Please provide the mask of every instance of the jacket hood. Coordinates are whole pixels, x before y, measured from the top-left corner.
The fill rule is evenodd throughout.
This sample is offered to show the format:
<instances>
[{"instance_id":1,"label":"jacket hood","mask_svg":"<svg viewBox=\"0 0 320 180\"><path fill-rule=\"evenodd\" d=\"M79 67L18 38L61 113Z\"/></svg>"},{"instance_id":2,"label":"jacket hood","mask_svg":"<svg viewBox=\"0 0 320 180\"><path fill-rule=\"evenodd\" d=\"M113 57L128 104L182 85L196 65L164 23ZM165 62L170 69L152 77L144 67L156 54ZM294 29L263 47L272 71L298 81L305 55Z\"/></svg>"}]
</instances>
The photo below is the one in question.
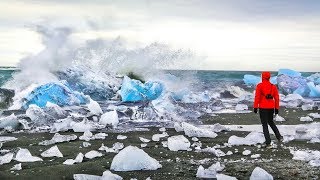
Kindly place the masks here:
<instances>
[{"instance_id":1,"label":"jacket hood","mask_svg":"<svg viewBox=\"0 0 320 180\"><path fill-rule=\"evenodd\" d=\"M269 81L269 80L271 76L270 72L262 72L262 76L261 74L262 78L262 81Z\"/></svg>"}]
</instances>

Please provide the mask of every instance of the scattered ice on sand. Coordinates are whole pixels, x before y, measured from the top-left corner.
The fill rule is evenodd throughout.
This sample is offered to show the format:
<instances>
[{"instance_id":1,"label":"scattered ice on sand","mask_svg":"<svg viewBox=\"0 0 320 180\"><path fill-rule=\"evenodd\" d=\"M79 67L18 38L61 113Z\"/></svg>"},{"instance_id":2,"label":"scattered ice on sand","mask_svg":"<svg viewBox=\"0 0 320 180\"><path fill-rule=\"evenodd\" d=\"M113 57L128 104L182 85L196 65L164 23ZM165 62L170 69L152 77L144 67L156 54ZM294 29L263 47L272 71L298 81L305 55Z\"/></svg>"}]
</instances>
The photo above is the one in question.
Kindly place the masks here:
<instances>
[{"instance_id":1,"label":"scattered ice on sand","mask_svg":"<svg viewBox=\"0 0 320 180\"><path fill-rule=\"evenodd\" d=\"M106 146L104 146L103 142L101 146L99 149L99 150L109 152L118 153L119 151L120 150L124 148L124 144L119 142L115 142L117 143L114 143L112 148L110 148Z\"/></svg>"},{"instance_id":2,"label":"scattered ice on sand","mask_svg":"<svg viewBox=\"0 0 320 180\"><path fill-rule=\"evenodd\" d=\"M21 163L15 165L9 170L21 170L22 168Z\"/></svg>"},{"instance_id":3,"label":"scattered ice on sand","mask_svg":"<svg viewBox=\"0 0 320 180\"><path fill-rule=\"evenodd\" d=\"M28 149L20 148L15 157L15 160L21 162L28 162L43 161L41 158L34 156L33 157Z\"/></svg>"},{"instance_id":4,"label":"scattered ice on sand","mask_svg":"<svg viewBox=\"0 0 320 180\"><path fill-rule=\"evenodd\" d=\"M142 143L140 146L142 147L140 148L143 148L147 146L147 144L146 143Z\"/></svg>"},{"instance_id":5,"label":"scattered ice on sand","mask_svg":"<svg viewBox=\"0 0 320 180\"><path fill-rule=\"evenodd\" d=\"M142 137L139 137L140 141L144 143L146 143L150 142L150 140Z\"/></svg>"},{"instance_id":6,"label":"scattered ice on sand","mask_svg":"<svg viewBox=\"0 0 320 180\"><path fill-rule=\"evenodd\" d=\"M250 180L273 180L273 176L263 169L259 167L256 167L253 171L250 177Z\"/></svg>"},{"instance_id":7,"label":"scattered ice on sand","mask_svg":"<svg viewBox=\"0 0 320 180\"><path fill-rule=\"evenodd\" d=\"M68 165L72 165L76 163L81 163L83 160L84 155L81 153L79 153L74 160L72 159L67 159L67 160L63 162L63 164Z\"/></svg>"},{"instance_id":8,"label":"scattered ice on sand","mask_svg":"<svg viewBox=\"0 0 320 180\"><path fill-rule=\"evenodd\" d=\"M119 121L118 115L116 111L114 110L115 111L110 111L103 114L100 119L99 123L106 126L107 125L113 125L111 126L116 127L118 125Z\"/></svg>"},{"instance_id":9,"label":"scattered ice on sand","mask_svg":"<svg viewBox=\"0 0 320 180\"><path fill-rule=\"evenodd\" d=\"M146 153L142 150L137 147L133 146L128 146L122 150L114 157L112 162L111 165L111 170L120 171L124 171L145 170L155 170L162 167L160 163L155 159L151 157Z\"/></svg>"},{"instance_id":10,"label":"scattered ice on sand","mask_svg":"<svg viewBox=\"0 0 320 180\"><path fill-rule=\"evenodd\" d=\"M314 120L308 116L305 117L301 117L300 120L300 121L305 122L310 122Z\"/></svg>"},{"instance_id":11,"label":"scattered ice on sand","mask_svg":"<svg viewBox=\"0 0 320 180\"><path fill-rule=\"evenodd\" d=\"M218 157L222 157L227 155L223 152L223 151L219 149L215 149L214 147L209 147L205 148L197 151L202 152L208 152L213 154Z\"/></svg>"},{"instance_id":12,"label":"scattered ice on sand","mask_svg":"<svg viewBox=\"0 0 320 180\"><path fill-rule=\"evenodd\" d=\"M274 120L279 122L286 121L284 118L277 114L274 118Z\"/></svg>"},{"instance_id":13,"label":"scattered ice on sand","mask_svg":"<svg viewBox=\"0 0 320 180\"><path fill-rule=\"evenodd\" d=\"M103 154L97 151L93 150L88 152L85 154L85 156L86 158L91 159L98 157L104 156L103 155Z\"/></svg>"},{"instance_id":14,"label":"scattered ice on sand","mask_svg":"<svg viewBox=\"0 0 320 180\"><path fill-rule=\"evenodd\" d=\"M237 104L235 108L236 111L243 111L248 110L248 106L245 104Z\"/></svg>"},{"instance_id":15,"label":"scattered ice on sand","mask_svg":"<svg viewBox=\"0 0 320 180\"><path fill-rule=\"evenodd\" d=\"M183 122L182 125L183 131L184 129L185 135L187 135L189 137L203 137L214 138L218 135L215 132L205 129L197 127L185 122Z\"/></svg>"},{"instance_id":16,"label":"scattered ice on sand","mask_svg":"<svg viewBox=\"0 0 320 180\"><path fill-rule=\"evenodd\" d=\"M155 134L152 136L152 140L155 141L160 141L160 138L168 137L169 135L165 132L161 133L163 134Z\"/></svg>"},{"instance_id":17,"label":"scattered ice on sand","mask_svg":"<svg viewBox=\"0 0 320 180\"><path fill-rule=\"evenodd\" d=\"M77 138L77 136L73 134L69 135L60 135L59 133L55 133L51 140L46 140L39 143L39 145L49 145L62 142L68 142L74 140L78 139Z\"/></svg>"},{"instance_id":18,"label":"scattered ice on sand","mask_svg":"<svg viewBox=\"0 0 320 180\"><path fill-rule=\"evenodd\" d=\"M78 138L81 140L88 141L98 139L105 139L106 136L107 138L108 134L104 133L98 133L94 135L89 131L87 131L89 130L85 131L83 135Z\"/></svg>"},{"instance_id":19,"label":"scattered ice on sand","mask_svg":"<svg viewBox=\"0 0 320 180\"><path fill-rule=\"evenodd\" d=\"M189 140L182 135L178 135L176 136L172 136L168 138L168 147L171 151L188 150L190 146L190 144Z\"/></svg>"},{"instance_id":20,"label":"scattered ice on sand","mask_svg":"<svg viewBox=\"0 0 320 180\"><path fill-rule=\"evenodd\" d=\"M63 157L63 155L58 148L56 144L55 146L52 147L42 153L41 154L42 157Z\"/></svg>"},{"instance_id":21,"label":"scattered ice on sand","mask_svg":"<svg viewBox=\"0 0 320 180\"><path fill-rule=\"evenodd\" d=\"M87 105L89 110L91 114L96 115L98 115L103 114L102 110L99 104L95 101L90 98L89 100L90 100L88 104Z\"/></svg>"},{"instance_id":22,"label":"scattered ice on sand","mask_svg":"<svg viewBox=\"0 0 320 180\"><path fill-rule=\"evenodd\" d=\"M118 135L117 138L118 140L122 140L127 139L127 136L122 135Z\"/></svg>"},{"instance_id":23,"label":"scattered ice on sand","mask_svg":"<svg viewBox=\"0 0 320 180\"><path fill-rule=\"evenodd\" d=\"M246 156L251 154L251 151L250 150L246 150L241 153Z\"/></svg>"},{"instance_id":24,"label":"scattered ice on sand","mask_svg":"<svg viewBox=\"0 0 320 180\"><path fill-rule=\"evenodd\" d=\"M318 167L320 166L320 151L305 150L301 150L293 151L295 150L290 150L290 153L293 154L293 158L291 159L298 160L309 162L309 165L313 166Z\"/></svg>"},{"instance_id":25,"label":"scattered ice on sand","mask_svg":"<svg viewBox=\"0 0 320 180\"><path fill-rule=\"evenodd\" d=\"M261 157L261 154L254 154L250 156L252 157L250 158L252 158L256 159Z\"/></svg>"},{"instance_id":26,"label":"scattered ice on sand","mask_svg":"<svg viewBox=\"0 0 320 180\"><path fill-rule=\"evenodd\" d=\"M95 131L97 126L96 125L94 122L87 120L89 119L84 118L83 121L79 122L71 122L70 125L74 132L80 132L91 131Z\"/></svg>"},{"instance_id":27,"label":"scattered ice on sand","mask_svg":"<svg viewBox=\"0 0 320 180\"><path fill-rule=\"evenodd\" d=\"M254 145L259 143L261 144L265 142L265 138L263 134L262 133L253 131L254 132L251 132L245 137L244 138L235 136L236 135L231 136L228 140L228 143L232 145Z\"/></svg>"},{"instance_id":28,"label":"scattered ice on sand","mask_svg":"<svg viewBox=\"0 0 320 180\"><path fill-rule=\"evenodd\" d=\"M12 153L8 153L2 156L0 156L0 165L8 163L10 163L13 158L14 154Z\"/></svg>"},{"instance_id":29,"label":"scattered ice on sand","mask_svg":"<svg viewBox=\"0 0 320 180\"><path fill-rule=\"evenodd\" d=\"M310 116L316 119L319 119L320 118L320 114L318 113L309 113L308 116Z\"/></svg>"}]
</instances>

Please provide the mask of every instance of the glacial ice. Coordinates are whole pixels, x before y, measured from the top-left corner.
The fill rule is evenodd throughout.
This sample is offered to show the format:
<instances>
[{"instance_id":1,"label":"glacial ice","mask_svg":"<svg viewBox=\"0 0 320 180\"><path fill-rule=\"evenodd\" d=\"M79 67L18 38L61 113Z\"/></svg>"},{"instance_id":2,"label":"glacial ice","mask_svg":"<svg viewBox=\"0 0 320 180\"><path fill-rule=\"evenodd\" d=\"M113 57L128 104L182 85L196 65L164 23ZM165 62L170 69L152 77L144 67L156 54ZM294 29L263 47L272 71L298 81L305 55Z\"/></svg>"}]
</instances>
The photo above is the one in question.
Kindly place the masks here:
<instances>
[{"instance_id":1,"label":"glacial ice","mask_svg":"<svg viewBox=\"0 0 320 180\"><path fill-rule=\"evenodd\" d=\"M137 147L133 146L128 146L119 152L113 159L110 169L116 171L125 171L146 170L155 170L162 167L160 163L155 159L154 159L142 150Z\"/></svg>"},{"instance_id":2,"label":"glacial ice","mask_svg":"<svg viewBox=\"0 0 320 180\"><path fill-rule=\"evenodd\" d=\"M75 159L68 159L63 162L63 164L68 165L72 165L76 163L81 163L83 161L84 155L81 153L79 153L76 157Z\"/></svg>"},{"instance_id":3,"label":"glacial ice","mask_svg":"<svg viewBox=\"0 0 320 180\"><path fill-rule=\"evenodd\" d=\"M237 104L235 108L236 111L241 111L248 110L248 106L245 104Z\"/></svg>"},{"instance_id":4,"label":"glacial ice","mask_svg":"<svg viewBox=\"0 0 320 180\"><path fill-rule=\"evenodd\" d=\"M43 161L41 158L34 156L33 157L28 149L20 148L18 152L16 153L15 160L21 162L28 162Z\"/></svg>"},{"instance_id":5,"label":"glacial ice","mask_svg":"<svg viewBox=\"0 0 320 180\"><path fill-rule=\"evenodd\" d=\"M73 120L70 124L70 125L74 132L80 132L91 131L95 131L97 127L95 123L91 121L87 120L89 119L84 118L83 121L79 122L74 122Z\"/></svg>"},{"instance_id":6,"label":"glacial ice","mask_svg":"<svg viewBox=\"0 0 320 180\"><path fill-rule=\"evenodd\" d=\"M150 140L142 137L139 137L140 141L143 141L141 142L146 143L150 142Z\"/></svg>"},{"instance_id":7,"label":"glacial ice","mask_svg":"<svg viewBox=\"0 0 320 180\"><path fill-rule=\"evenodd\" d=\"M15 115L14 113L9 116L0 118L0 129L8 127L11 127L13 129L17 129L19 125L19 123L18 119Z\"/></svg>"},{"instance_id":8,"label":"glacial ice","mask_svg":"<svg viewBox=\"0 0 320 180\"><path fill-rule=\"evenodd\" d=\"M93 134L93 133L87 130L87 131L84 132L83 135L78 138L81 140L88 141L98 139L106 139L104 138L108 136L108 134L104 133L98 133L94 135Z\"/></svg>"},{"instance_id":9,"label":"glacial ice","mask_svg":"<svg viewBox=\"0 0 320 180\"><path fill-rule=\"evenodd\" d=\"M8 153L2 156L0 156L0 165L10 163L13 158L14 154L12 153Z\"/></svg>"},{"instance_id":10,"label":"glacial ice","mask_svg":"<svg viewBox=\"0 0 320 180\"><path fill-rule=\"evenodd\" d=\"M39 141L39 145L49 145L62 142L68 142L74 140L78 139L77 138L77 136L73 134L69 135L60 135L59 133L55 133L51 140L47 140L40 142Z\"/></svg>"},{"instance_id":11,"label":"glacial ice","mask_svg":"<svg viewBox=\"0 0 320 180\"><path fill-rule=\"evenodd\" d=\"M188 123L184 122L182 122L182 124L181 124L183 129L185 133L188 137L203 137L214 138L218 135L215 132L205 129L197 127Z\"/></svg>"},{"instance_id":12,"label":"glacial ice","mask_svg":"<svg viewBox=\"0 0 320 180\"><path fill-rule=\"evenodd\" d=\"M247 156L251 154L251 151L250 150L246 150L241 153L246 156Z\"/></svg>"},{"instance_id":13,"label":"glacial ice","mask_svg":"<svg viewBox=\"0 0 320 180\"><path fill-rule=\"evenodd\" d=\"M217 180L236 180L238 179L232 176L225 175L223 174L217 173L216 176Z\"/></svg>"},{"instance_id":14,"label":"glacial ice","mask_svg":"<svg viewBox=\"0 0 320 180\"><path fill-rule=\"evenodd\" d=\"M152 140L155 141L160 141L160 138L163 138L169 136L166 132L161 133L163 134L155 134L152 136Z\"/></svg>"},{"instance_id":15,"label":"glacial ice","mask_svg":"<svg viewBox=\"0 0 320 180\"><path fill-rule=\"evenodd\" d=\"M168 138L168 147L171 151L188 150L190 146L190 144L189 140L182 135L178 135L176 136L172 136Z\"/></svg>"},{"instance_id":16,"label":"glacial ice","mask_svg":"<svg viewBox=\"0 0 320 180\"><path fill-rule=\"evenodd\" d=\"M39 125L46 125L51 122L51 124L54 120L54 117L44 112L44 110L38 106L34 104L30 104L28 107L27 111L26 109L26 114L31 120L34 124Z\"/></svg>"},{"instance_id":17,"label":"glacial ice","mask_svg":"<svg viewBox=\"0 0 320 180\"><path fill-rule=\"evenodd\" d=\"M250 132L247 136L243 138L244 137L238 137L234 135L232 136L228 139L228 143L232 145L250 145L261 144L265 142L265 138L263 134L262 133L253 131L254 132Z\"/></svg>"},{"instance_id":18,"label":"glacial ice","mask_svg":"<svg viewBox=\"0 0 320 180\"><path fill-rule=\"evenodd\" d=\"M297 77L301 76L301 73L290 69L279 69L278 71L278 75L283 75L281 74L286 75L293 77Z\"/></svg>"},{"instance_id":19,"label":"glacial ice","mask_svg":"<svg viewBox=\"0 0 320 180\"><path fill-rule=\"evenodd\" d=\"M314 82L308 82L307 85L308 86L310 90L309 97L320 97L320 85L315 85Z\"/></svg>"},{"instance_id":20,"label":"glacial ice","mask_svg":"<svg viewBox=\"0 0 320 180\"><path fill-rule=\"evenodd\" d=\"M118 135L117 138L118 140L122 140L127 139L127 136L122 135Z\"/></svg>"},{"instance_id":21,"label":"glacial ice","mask_svg":"<svg viewBox=\"0 0 320 180\"><path fill-rule=\"evenodd\" d=\"M110 111L103 114L100 118L100 119L99 123L106 126L107 125L113 125L111 126L115 127L117 126L119 122L118 113L114 110L115 111Z\"/></svg>"},{"instance_id":22,"label":"glacial ice","mask_svg":"<svg viewBox=\"0 0 320 180\"><path fill-rule=\"evenodd\" d=\"M80 93L76 91L71 90L68 86L62 82L60 83L50 83L42 85L41 85L36 88L29 94L25 97L25 101L23 107L24 109L28 109L29 105L34 104L40 107L45 107L48 101L49 102L59 105L57 106L66 106L84 104L87 102L86 98Z\"/></svg>"},{"instance_id":23,"label":"glacial ice","mask_svg":"<svg viewBox=\"0 0 320 180\"><path fill-rule=\"evenodd\" d=\"M105 171L104 171L102 176L93 175L85 174L74 174L73 176L74 180L120 180L124 179L120 176L111 172L112 171L107 170Z\"/></svg>"},{"instance_id":24,"label":"glacial ice","mask_svg":"<svg viewBox=\"0 0 320 180\"><path fill-rule=\"evenodd\" d=\"M18 139L16 137L6 136L0 136L0 142L5 142L14 141Z\"/></svg>"},{"instance_id":25,"label":"glacial ice","mask_svg":"<svg viewBox=\"0 0 320 180\"><path fill-rule=\"evenodd\" d=\"M123 78L123 82L120 90L120 94L123 102L130 102L147 101L154 100L158 98L162 93L164 89L164 87L161 83L157 82L147 82L143 84L142 82L138 80L130 79L130 78L126 76Z\"/></svg>"},{"instance_id":26,"label":"glacial ice","mask_svg":"<svg viewBox=\"0 0 320 180\"><path fill-rule=\"evenodd\" d=\"M253 171L250 177L250 180L273 180L273 176L263 169L259 167L256 167Z\"/></svg>"},{"instance_id":27,"label":"glacial ice","mask_svg":"<svg viewBox=\"0 0 320 180\"><path fill-rule=\"evenodd\" d=\"M103 114L103 112L99 104L95 101L90 98L88 98L89 100L89 104L88 102L87 106L89 110L92 115L98 115Z\"/></svg>"},{"instance_id":28,"label":"glacial ice","mask_svg":"<svg viewBox=\"0 0 320 180\"><path fill-rule=\"evenodd\" d=\"M315 119L319 119L320 118L320 114L318 113L309 113L308 116L313 117Z\"/></svg>"},{"instance_id":29,"label":"glacial ice","mask_svg":"<svg viewBox=\"0 0 320 180\"><path fill-rule=\"evenodd\" d=\"M56 144L55 146L54 146L43 152L41 154L42 157L63 157L63 154L62 154Z\"/></svg>"},{"instance_id":30,"label":"glacial ice","mask_svg":"<svg viewBox=\"0 0 320 180\"><path fill-rule=\"evenodd\" d=\"M305 122L310 122L314 120L310 117L308 116L304 117L302 117L301 116L300 121Z\"/></svg>"},{"instance_id":31,"label":"glacial ice","mask_svg":"<svg viewBox=\"0 0 320 180\"><path fill-rule=\"evenodd\" d=\"M201 164L198 168L196 175L197 178L216 178L216 176L217 172L213 170L207 169L205 169Z\"/></svg>"},{"instance_id":32,"label":"glacial ice","mask_svg":"<svg viewBox=\"0 0 320 180\"><path fill-rule=\"evenodd\" d=\"M107 170L105 171L104 171L102 176L102 180L121 180L124 179L120 176L111 172L112 171Z\"/></svg>"},{"instance_id":33,"label":"glacial ice","mask_svg":"<svg viewBox=\"0 0 320 180\"><path fill-rule=\"evenodd\" d=\"M19 164L15 164L12 168L9 169L14 171L17 170L21 170L22 168L21 163L17 163Z\"/></svg>"},{"instance_id":34,"label":"glacial ice","mask_svg":"<svg viewBox=\"0 0 320 180\"><path fill-rule=\"evenodd\" d=\"M319 167L320 165L320 151L305 150L301 150L293 151L295 150L290 150L290 152L293 156L293 158L291 159L297 160L309 162L309 165L316 167Z\"/></svg>"},{"instance_id":35,"label":"glacial ice","mask_svg":"<svg viewBox=\"0 0 320 180\"><path fill-rule=\"evenodd\" d=\"M275 121L280 122L286 121L284 118L277 114L274 118Z\"/></svg>"},{"instance_id":36,"label":"glacial ice","mask_svg":"<svg viewBox=\"0 0 320 180\"><path fill-rule=\"evenodd\" d=\"M97 151L93 150L90 151L85 154L85 156L86 158L91 159L98 157L104 156L103 155L103 154Z\"/></svg>"},{"instance_id":37,"label":"glacial ice","mask_svg":"<svg viewBox=\"0 0 320 180\"><path fill-rule=\"evenodd\" d=\"M73 128L70 125L72 121L73 123L73 119L70 117L66 117L68 118L56 120L55 124L54 122L53 125L52 124L51 128L50 132L53 133L64 131L68 131L68 130Z\"/></svg>"},{"instance_id":38,"label":"glacial ice","mask_svg":"<svg viewBox=\"0 0 320 180\"><path fill-rule=\"evenodd\" d=\"M247 74L245 75L244 76L243 80L246 85L253 86L257 85L260 81L261 83L261 77Z\"/></svg>"}]
</instances>

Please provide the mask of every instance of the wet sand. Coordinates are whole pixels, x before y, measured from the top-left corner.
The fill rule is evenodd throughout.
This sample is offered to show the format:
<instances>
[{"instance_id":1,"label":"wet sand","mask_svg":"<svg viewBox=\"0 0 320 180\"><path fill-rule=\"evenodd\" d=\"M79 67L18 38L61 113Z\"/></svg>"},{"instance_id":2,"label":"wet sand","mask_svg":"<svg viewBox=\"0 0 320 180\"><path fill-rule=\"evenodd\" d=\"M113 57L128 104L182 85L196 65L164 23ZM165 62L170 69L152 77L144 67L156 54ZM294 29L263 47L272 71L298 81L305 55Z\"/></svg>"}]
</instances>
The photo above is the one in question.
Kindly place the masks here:
<instances>
[{"instance_id":1,"label":"wet sand","mask_svg":"<svg viewBox=\"0 0 320 180\"><path fill-rule=\"evenodd\" d=\"M239 179L249 179L250 175L254 168L258 166L264 169L268 172L273 175L274 179L290 179L291 177L295 179L320 179L320 169L309 166L306 162L293 160L288 148L293 147L301 149L319 150L319 144L308 143L305 141L294 141L284 144L276 149L266 149L255 146L236 146L220 148L224 153L230 150L235 154L229 156L217 157L211 153L201 152L189 151L184 151L174 152L162 146L161 141L165 141L168 138L162 138L160 142L149 142L147 147L142 149L162 164L162 168L154 171L149 171L113 172L121 176L125 179L135 178L145 180L148 176L152 179L196 179L196 173L200 163L206 168L219 160L226 167L221 173L235 177ZM101 176L104 171L109 169L113 158L115 154L102 152L104 156L92 159L86 159L81 163L68 166L61 164L67 159L74 159L79 152L85 153L91 150L98 150L102 143L106 146L111 147L114 142L122 142L126 146L132 145L140 147L141 142L138 137L151 138L153 134L161 133L158 128L149 128L149 131L118 133L106 132L109 136L104 140L90 140L91 146L87 147L82 147L82 140L77 139L76 141L59 143L56 144L64 156L63 158L43 158L44 162L34 162L22 163L22 170L18 171L12 171L9 169L19 162L13 160L9 163L0 166L0 179L73 179L73 174L89 174ZM18 140L4 143L2 149L15 150L19 147L29 149L32 155L40 157L40 153L54 145L42 146L38 145L40 141L51 139L54 134L46 133L5 133L4 135L17 137ZM204 124L212 124L216 123L225 124L259 124L258 115L251 113L247 114L222 114L213 117L207 116L200 117ZM202 148L218 145L222 145L227 142L230 136L235 135L243 137L250 132L241 132L231 131L218 133L217 138L199 138L202 144ZM318 111L306 111L296 110L296 112L289 110L288 114L281 110L280 113L287 121L281 124L305 124L299 121L300 116L304 116L309 113ZM261 154L261 157L256 160L241 154L246 149L252 151L252 154ZM173 129L167 129L167 132L170 136L184 133L178 133ZM120 134L128 136L126 140L117 140L116 136ZM59 134L75 134L79 137L82 133L65 132ZM191 138L188 138L192 145ZM315 122L320 122L318 118ZM271 136L274 141L275 136ZM237 153L234 152L237 148Z\"/></svg>"}]
</instances>

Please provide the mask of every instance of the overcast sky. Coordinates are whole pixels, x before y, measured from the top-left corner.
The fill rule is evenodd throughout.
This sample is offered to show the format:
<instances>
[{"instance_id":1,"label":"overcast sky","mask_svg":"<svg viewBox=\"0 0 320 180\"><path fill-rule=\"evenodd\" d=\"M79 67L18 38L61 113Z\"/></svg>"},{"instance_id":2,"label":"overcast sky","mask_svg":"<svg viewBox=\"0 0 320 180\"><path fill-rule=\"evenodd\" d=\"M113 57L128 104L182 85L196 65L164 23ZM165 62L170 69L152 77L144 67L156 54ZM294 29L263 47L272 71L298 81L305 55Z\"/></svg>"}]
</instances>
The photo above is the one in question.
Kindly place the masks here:
<instances>
[{"instance_id":1,"label":"overcast sky","mask_svg":"<svg viewBox=\"0 0 320 180\"><path fill-rule=\"evenodd\" d=\"M167 44L175 48L189 49L197 55L203 57L198 64L193 67L197 69L228 70L277 70L281 68L291 68L300 71L307 71L320 72L320 0L315 0L67 0L0 0L0 66L15 66L20 59L27 54L39 52L43 48L39 35L29 29L30 25L45 21L75 28L75 36L82 39L107 38L115 38L119 36L134 44L145 45L154 42L159 42Z\"/></svg>"}]
</instances>

